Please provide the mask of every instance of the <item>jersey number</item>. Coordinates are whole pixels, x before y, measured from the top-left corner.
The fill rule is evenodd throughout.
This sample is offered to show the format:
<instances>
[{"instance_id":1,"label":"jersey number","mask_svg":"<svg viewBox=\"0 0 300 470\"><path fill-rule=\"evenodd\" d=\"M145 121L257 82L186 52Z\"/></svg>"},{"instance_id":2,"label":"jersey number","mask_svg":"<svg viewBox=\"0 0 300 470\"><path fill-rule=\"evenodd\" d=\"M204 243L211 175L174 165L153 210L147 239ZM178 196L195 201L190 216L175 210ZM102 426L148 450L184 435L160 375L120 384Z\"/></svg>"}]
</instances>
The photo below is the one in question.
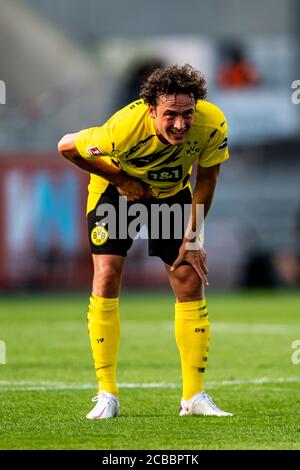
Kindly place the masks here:
<instances>
[{"instance_id":1,"label":"jersey number","mask_svg":"<svg viewBox=\"0 0 300 470\"><path fill-rule=\"evenodd\" d=\"M176 182L182 180L183 170L182 171L182 166L176 166L178 167L170 168L163 168L159 170L155 171L148 171L148 179L152 181L161 181Z\"/></svg>"}]
</instances>

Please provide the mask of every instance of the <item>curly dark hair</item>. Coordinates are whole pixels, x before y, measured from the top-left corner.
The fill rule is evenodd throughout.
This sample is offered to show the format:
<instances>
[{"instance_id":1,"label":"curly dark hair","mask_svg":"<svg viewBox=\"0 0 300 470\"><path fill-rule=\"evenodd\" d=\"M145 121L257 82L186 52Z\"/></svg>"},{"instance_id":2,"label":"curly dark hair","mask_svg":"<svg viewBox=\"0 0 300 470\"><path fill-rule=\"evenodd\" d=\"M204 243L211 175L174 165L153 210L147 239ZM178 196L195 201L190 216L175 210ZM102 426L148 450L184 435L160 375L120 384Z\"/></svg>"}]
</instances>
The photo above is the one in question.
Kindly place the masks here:
<instances>
[{"instance_id":1,"label":"curly dark hair","mask_svg":"<svg viewBox=\"0 0 300 470\"><path fill-rule=\"evenodd\" d=\"M158 97L165 94L177 94L181 93L191 95L193 96L196 102L201 99L205 98L207 93L206 86L206 82L202 73L188 64L180 66L176 65L169 66L165 68L156 68L153 72L143 84L140 91L140 98L144 99L145 103L152 106L156 106Z\"/></svg>"}]
</instances>

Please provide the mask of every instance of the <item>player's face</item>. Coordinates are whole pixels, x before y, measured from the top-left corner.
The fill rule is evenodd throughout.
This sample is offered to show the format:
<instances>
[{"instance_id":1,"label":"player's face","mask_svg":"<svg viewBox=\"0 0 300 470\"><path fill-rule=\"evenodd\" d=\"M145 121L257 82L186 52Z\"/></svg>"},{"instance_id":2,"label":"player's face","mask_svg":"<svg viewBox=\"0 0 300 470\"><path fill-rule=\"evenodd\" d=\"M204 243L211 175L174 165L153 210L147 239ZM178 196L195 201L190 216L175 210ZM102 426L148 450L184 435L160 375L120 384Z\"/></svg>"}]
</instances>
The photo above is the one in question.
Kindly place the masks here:
<instances>
[{"instance_id":1,"label":"player's face","mask_svg":"<svg viewBox=\"0 0 300 470\"><path fill-rule=\"evenodd\" d=\"M195 100L191 95L183 94L173 94L171 95L163 95L159 97L156 107L152 106L149 109L151 118L154 120L154 126L158 137L164 144L178 145L183 144L186 139L194 117L195 107Z\"/></svg>"}]
</instances>

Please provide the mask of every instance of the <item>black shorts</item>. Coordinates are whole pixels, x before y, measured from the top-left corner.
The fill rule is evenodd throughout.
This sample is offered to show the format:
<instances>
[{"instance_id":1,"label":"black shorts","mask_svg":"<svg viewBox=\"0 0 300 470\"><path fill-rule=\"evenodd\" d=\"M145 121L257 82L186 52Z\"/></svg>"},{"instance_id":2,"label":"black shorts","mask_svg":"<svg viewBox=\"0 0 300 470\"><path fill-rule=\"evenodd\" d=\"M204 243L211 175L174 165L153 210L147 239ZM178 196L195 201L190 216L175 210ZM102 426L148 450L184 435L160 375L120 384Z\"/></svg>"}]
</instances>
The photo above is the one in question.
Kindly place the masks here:
<instances>
[{"instance_id":1,"label":"black shorts","mask_svg":"<svg viewBox=\"0 0 300 470\"><path fill-rule=\"evenodd\" d=\"M144 199L139 201L129 202L123 198L120 204L120 196L115 186L109 184L105 191L102 193L94 210L88 213L87 217L90 246L93 254L110 254L123 256L125 257L134 240L132 232L132 227L139 229L145 224L146 228L143 233L147 232L148 244L148 254L151 256L159 256L167 265L172 265L178 255L190 210L191 198L192 200L190 189L186 188L175 195L167 198L159 199L152 198L148 200ZM108 213L105 209L107 208L106 204L113 208L110 213L115 215L115 224L113 230L111 223L106 223ZM139 212L135 212L140 206L133 207L134 204L142 205L143 215L147 214L147 219L138 219ZM124 231L124 219L127 224ZM167 211L170 206L173 206L171 211ZM127 208L126 218L123 217ZM189 264L185 262L181 264ZM134 212L135 215L130 215Z\"/></svg>"}]
</instances>

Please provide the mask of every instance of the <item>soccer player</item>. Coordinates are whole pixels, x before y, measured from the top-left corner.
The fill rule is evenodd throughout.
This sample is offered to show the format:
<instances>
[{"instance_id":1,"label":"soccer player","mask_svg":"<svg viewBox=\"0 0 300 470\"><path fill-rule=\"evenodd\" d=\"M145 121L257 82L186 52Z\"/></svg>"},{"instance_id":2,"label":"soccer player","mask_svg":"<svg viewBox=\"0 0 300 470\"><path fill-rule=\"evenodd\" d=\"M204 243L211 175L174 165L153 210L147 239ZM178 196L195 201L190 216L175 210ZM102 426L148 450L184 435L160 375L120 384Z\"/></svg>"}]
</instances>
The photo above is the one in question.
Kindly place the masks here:
<instances>
[{"instance_id":1,"label":"soccer player","mask_svg":"<svg viewBox=\"0 0 300 470\"><path fill-rule=\"evenodd\" d=\"M213 197L221 162L228 160L227 127L224 115L215 105L204 100L206 96L206 83L202 74L187 64L182 66L177 65L156 69L142 86L139 99L115 113L104 125L65 135L57 146L62 155L80 168L91 173L87 206L88 225L94 266L94 277L88 312L88 327L98 383L98 395L91 400L97 403L87 415L87 419L101 419L119 416L120 410L116 377L117 355L120 335L119 296L122 272L126 255L133 241L131 236L113 236L99 211L104 204L114 206L120 226L119 198L126 196L129 206L138 202L149 208L154 204L163 203L170 207L174 204L190 204L190 218L181 238L172 237L176 221L173 221L169 240L162 236L149 238L149 255L160 257L164 263L176 299L175 310L175 334L181 361L183 389L180 411L180 415L200 415L233 416L220 410L204 391L204 377L209 349L210 327L204 289L207 284L206 252L197 239L196 221L197 205L204 205L204 216L208 213ZM194 162L198 162L195 188L192 195L190 176Z\"/></svg>"}]
</instances>

